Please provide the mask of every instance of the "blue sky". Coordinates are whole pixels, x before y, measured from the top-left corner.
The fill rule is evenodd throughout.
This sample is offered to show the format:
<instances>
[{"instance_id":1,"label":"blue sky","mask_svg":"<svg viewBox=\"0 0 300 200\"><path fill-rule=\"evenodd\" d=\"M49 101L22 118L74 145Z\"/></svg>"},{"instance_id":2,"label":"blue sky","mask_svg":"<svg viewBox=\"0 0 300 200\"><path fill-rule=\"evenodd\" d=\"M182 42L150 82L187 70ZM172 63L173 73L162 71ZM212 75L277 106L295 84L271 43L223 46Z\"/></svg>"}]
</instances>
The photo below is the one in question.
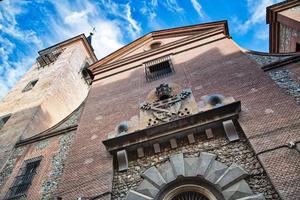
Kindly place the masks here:
<instances>
[{"instance_id":1,"label":"blue sky","mask_svg":"<svg viewBox=\"0 0 300 200\"><path fill-rule=\"evenodd\" d=\"M37 56L37 51L84 32L87 36L94 26L96 29L93 39L93 45L98 59L114 51L133 40L151 31L162 29L208 22L227 19L229 24L229 30L232 37L241 47L253 50L262 51L268 51L268 27L265 21L265 11L266 7L282 0L30 0L4 0L0 2L0 99L3 97L22 75L27 71L34 62Z\"/></svg>"}]
</instances>

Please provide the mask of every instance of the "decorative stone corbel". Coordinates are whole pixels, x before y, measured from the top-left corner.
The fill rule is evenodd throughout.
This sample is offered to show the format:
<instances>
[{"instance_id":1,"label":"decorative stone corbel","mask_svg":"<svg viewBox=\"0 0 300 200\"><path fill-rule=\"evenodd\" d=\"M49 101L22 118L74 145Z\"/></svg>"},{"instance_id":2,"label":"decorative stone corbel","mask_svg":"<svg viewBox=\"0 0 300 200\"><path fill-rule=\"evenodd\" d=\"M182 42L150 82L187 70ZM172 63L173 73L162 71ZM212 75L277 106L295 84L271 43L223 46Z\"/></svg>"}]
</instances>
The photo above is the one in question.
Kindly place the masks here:
<instances>
[{"instance_id":1,"label":"decorative stone corbel","mask_svg":"<svg viewBox=\"0 0 300 200\"><path fill-rule=\"evenodd\" d=\"M120 150L122 151L118 151L117 154L118 167L118 171L123 171L128 169L128 160L127 151L125 150Z\"/></svg>"}]
</instances>

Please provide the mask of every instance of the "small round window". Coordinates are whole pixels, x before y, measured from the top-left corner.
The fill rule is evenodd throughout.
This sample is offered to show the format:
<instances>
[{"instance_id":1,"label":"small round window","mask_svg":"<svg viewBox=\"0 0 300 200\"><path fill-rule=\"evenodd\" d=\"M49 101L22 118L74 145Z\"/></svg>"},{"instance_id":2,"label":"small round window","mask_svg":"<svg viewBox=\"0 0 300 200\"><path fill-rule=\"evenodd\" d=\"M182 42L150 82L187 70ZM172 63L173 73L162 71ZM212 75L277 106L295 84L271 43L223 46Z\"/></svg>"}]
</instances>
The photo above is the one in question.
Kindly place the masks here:
<instances>
[{"instance_id":1,"label":"small round window","mask_svg":"<svg viewBox=\"0 0 300 200\"><path fill-rule=\"evenodd\" d=\"M160 47L161 46L161 42L155 42L151 44L150 47L152 49L156 49Z\"/></svg>"}]
</instances>

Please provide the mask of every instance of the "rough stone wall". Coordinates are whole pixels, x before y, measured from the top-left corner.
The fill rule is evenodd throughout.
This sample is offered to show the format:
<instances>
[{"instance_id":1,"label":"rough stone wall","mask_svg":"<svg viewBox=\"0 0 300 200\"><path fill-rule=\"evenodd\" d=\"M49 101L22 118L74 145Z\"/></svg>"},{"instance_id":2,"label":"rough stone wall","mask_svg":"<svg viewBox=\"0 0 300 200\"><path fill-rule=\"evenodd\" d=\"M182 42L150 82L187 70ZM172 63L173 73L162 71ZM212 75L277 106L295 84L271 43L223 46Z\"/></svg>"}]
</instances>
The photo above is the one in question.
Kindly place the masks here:
<instances>
[{"instance_id":1,"label":"rough stone wall","mask_svg":"<svg viewBox=\"0 0 300 200\"><path fill-rule=\"evenodd\" d=\"M178 148L172 150L169 144L164 145L161 153L155 154L150 150L148 150L145 157L137 159L134 151L130 153L129 169L124 172L118 172L116 168L114 171L113 188L112 200L121 200L125 199L129 189L135 189L143 179L139 175L152 166L157 166L157 167L167 161L170 155L183 152L186 157L198 157L200 152L208 152L218 155L217 160L229 166L233 163L235 163L243 167L249 174L246 180L254 193L264 193L267 200L273 200L280 199L269 180L261 165L247 141L243 138L239 141L230 143L225 137L223 132L216 133L214 130L214 139L206 139L205 133L199 133L195 135L196 142L193 144L188 144L187 140L180 141L178 144Z\"/></svg>"},{"instance_id":2,"label":"rough stone wall","mask_svg":"<svg viewBox=\"0 0 300 200\"><path fill-rule=\"evenodd\" d=\"M41 188L41 200L46 200L50 199L54 197L54 193L58 186L59 181L62 174L66 158L67 158L69 149L75 135L75 131L70 133L59 136L59 148L58 152L54 155L53 156L51 160L52 168L48 175L49 178L45 179L42 183Z\"/></svg>"},{"instance_id":3,"label":"rough stone wall","mask_svg":"<svg viewBox=\"0 0 300 200\"><path fill-rule=\"evenodd\" d=\"M280 36L279 41L279 51L280 53L287 52L294 52L294 50L292 48L292 39L300 37L300 31L298 31L294 29L283 24L280 24L279 33Z\"/></svg>"},{"instance_id":4,"label":"rough stone wall","mask_svg":"<svg viewBox=\"0 0 300 200\"><path fill-rule=\"evenodd\" d=\"M6 162L4 166L1 170L0 175L0 190L6 180L10 177L12 173L15 165L16 163L20 157L24 152L26 148L26 147L21 147L14 149L10 157Z\"/></svg>"},{"instance_id":5,"label":"rough stone wall","mask_svg":"<svg viewBox=\"0 0 300 200\"><path fill-rule=\"evenodd\" d=\"M1 185L0 186L0 199L4 198L16 177L22 165L26 160L37 157L42 156L43 157L39 166L37 169L37 173L34 177L29 189L27 193L27 199L34 200L41 200L39 199L47 200L52 199L60 179L69 150L71 144L75 135L75 131L74 131L55 137L51 138L34 143L15 149L12 157L8 161L3 170L1 171L0 178Z\"/></svg>"},{"instance_id":6,"label":"rough stone wall","mask_svg":"<svg viewBox=\"0 0 300 200\"><path fill-rule=\"evenodd\" d=\"M248 56L261 66L262 66L275 62L285 60L287 58L292 57L290 56L277 56L261 55L257 54L247 53Z\"/></svg>"},{"instance_id":7,"label":"rough stone wall","mask_svg":"<svg viewBox=\"0 0 300 200\"><path fill-rule=\"evenodd\" d=\"M296 102L300 105L300 83L293 79L293 73L291 72L287 69L276 69L269 72L268 73L268 74L273 81L281 88L289 95L294 98Z\"/></svg>"}]
</instances>

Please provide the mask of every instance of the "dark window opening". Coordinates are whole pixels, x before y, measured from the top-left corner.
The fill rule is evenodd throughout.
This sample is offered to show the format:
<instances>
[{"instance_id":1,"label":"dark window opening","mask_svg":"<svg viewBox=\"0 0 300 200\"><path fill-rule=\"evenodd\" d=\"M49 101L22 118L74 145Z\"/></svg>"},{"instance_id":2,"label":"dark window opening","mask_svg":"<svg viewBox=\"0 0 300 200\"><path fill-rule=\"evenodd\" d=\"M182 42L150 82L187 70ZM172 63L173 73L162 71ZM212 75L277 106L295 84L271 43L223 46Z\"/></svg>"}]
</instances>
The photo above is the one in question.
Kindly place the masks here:
<instances>
[{"instance_id":1,"label":"dark window opening","mask_svg":"<svg viewBox=\"0 0 300 200\"><path fill-rule=\"evenodd\" d=\"M62 49L59 47L55 47L48 49L44 50L41 52L39 52L40 56L35 60L37 60L38 68L42 68L56 61L60 54L62 53L63 49Z\"/></svg>"},{"instance_id":2,"label":"dark window opening","mask_svg":"<svg viewBox=\"0 0 300 200\"><path fill-rule=\"evenodd\" d=\"M15 180L12 186L13 187L10 187L9 191L6 196L5 200L17 199L21 197L26 197L26 194L32 182L33 178L36 173L37 168L39 165L41 161L42 157L38 157L25 161L24 166L24 167L21 168L19 172L19 175L15 177Z\"/></svg>"},{"instance_id":3,"label":"dark window opening","mask_svg":"<svg viewBox=\"0 0 300 200\"><path fill-rule=\"evenodd\" d=\"M87 61L81 71L82 76L85 81L88 85L91 85L92 82L94 77L91 71L91 70L88 69L89 65L89 64Z\"/></svg>"},{"instance_id":4,"label":"dark window opening","mask_svg":"<svg viewBox=\"0 0 300 200\"><path fill-rule=\"evenodd\" d=\"M22 92L26 92L30 90L35 86L38 81L38 79L35 80L31 81L30 81L22 91Z\"/></svg>"},{"instance_id":5,"label":"dark window opening","mask_svg":"<svg viewBox=\"0 0 300 200\"><path fill-rule=\"evenodd\" d=\"M296 52L300 52L300 43L296 43Z\"/></svg>"},{"instance_id":6,"label":"dark window opening","mask_svg":"<svg viewBox=\"0 0 300 200\"><path fill-rule=\"evenodd\" d=\"M158 79L169 75L173 73L174 71L171 61L169 58L167 59L162 59L157 61L153 61L145 64L146 68L145 67L146 79L148 81L156 80Z\"/></svg>"},{"instance_id":7,"label":"dark window opening","mask_svg":"<svg viewBox=\"0 0 300 200\"><path fill-rule=\"evenodd\" d=\"M150 47L152 49L156 49L160 47L161 45L161 43L159 42L155 42L151 44Z\"/></svg>"},{"instance_id":8,"label":"dark window opening","mask_svg":"<svg viewBox=\"0 0 300 200\"><path fill-rule=\"evenodd\" d=\"M7 115L0 117L0 130L2 128L11 116L10 114L8 115Z\"/></svg>"}]
</instances>

